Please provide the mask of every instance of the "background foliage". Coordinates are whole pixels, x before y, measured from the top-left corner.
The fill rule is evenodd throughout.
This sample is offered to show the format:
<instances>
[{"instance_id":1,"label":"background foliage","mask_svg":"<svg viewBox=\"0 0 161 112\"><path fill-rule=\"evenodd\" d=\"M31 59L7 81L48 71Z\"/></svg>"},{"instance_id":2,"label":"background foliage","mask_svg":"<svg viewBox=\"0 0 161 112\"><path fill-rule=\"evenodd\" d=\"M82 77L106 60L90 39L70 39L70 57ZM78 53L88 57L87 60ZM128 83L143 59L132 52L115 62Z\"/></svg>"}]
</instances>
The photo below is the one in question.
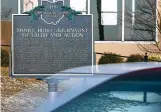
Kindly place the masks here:
<instances>
[{"instance_id":1,"label":"background foliage","mask_svg":"<svg viewBox=\"0 0 161 112\"><path fill-rule=\"evenodd\" d=\"M104 54L100 59L98 63L99 64L105 64L116 63L120 63L125 62L123 60L125 59L122 58L118 56L121 56L115 53L104 53Z\"/></svg>"},{"instance_id":2,"label":"background foliage","mask_svg":"<svg viewBox=\"0 0 161 112\"><path fill-rule=\"evenodd\" d=\"M1 65L2 67L6 67L9 66L9 54L7 50L1 48Z\"/></svg>"}]
</instances>

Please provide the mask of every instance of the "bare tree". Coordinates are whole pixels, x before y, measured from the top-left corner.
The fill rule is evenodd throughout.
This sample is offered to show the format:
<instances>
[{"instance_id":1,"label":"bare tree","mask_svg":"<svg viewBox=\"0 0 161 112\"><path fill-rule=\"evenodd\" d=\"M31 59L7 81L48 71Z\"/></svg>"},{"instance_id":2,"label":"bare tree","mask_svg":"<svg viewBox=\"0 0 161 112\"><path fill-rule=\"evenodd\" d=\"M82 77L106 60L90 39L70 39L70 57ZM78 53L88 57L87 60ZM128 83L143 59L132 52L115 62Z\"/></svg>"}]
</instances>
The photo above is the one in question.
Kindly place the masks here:
<instances>
[{"instance_id":1,"label":"bare tree","mask_svg":"<svg viewBox=\"0 0 161 112\"><path fill-rule=\"evenodd\" d=\"M137 42L138 47L142 50L146 52L152 53L161 54L161 3L156 1L159 1L157 0L136 0L135 5L135 10L134 12L125 6L125 28L128 28L130 32L130 36L132 40ZM148 41L151 43L149 44L142 44L138 42L140 41ZM157 37L159 38L156 38Z\"/></svg>"},{"instance_id":2,"label":"bare tree","mask_svg":"<svg viewBox=\"0 0 161 112\"><path fill-rule=\"evenodd\" d=\"M1 18L4 19L9 19L10 13L11 15L12 9L10 8L6 8L2 7L1 14Z\"/></svg>"}]
</instances>

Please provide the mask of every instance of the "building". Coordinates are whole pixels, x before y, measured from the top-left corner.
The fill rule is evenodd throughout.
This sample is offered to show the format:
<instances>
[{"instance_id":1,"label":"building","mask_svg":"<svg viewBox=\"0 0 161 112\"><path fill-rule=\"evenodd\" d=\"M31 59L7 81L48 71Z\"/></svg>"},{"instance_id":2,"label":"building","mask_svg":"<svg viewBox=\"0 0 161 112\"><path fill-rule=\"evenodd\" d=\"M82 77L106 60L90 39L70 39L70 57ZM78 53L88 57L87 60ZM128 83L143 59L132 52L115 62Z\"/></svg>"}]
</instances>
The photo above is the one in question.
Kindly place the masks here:
<instances>
[{"instance_id":1,"label":"building","mask_svg":"<svg viewBox=\"0 0 161 112\"><path fill-rule=\"evenodd\" d=\"M110 52L116 53L127 56L131 54L144 54L146 51L141 50L138 46L143 45L147 46L152 44L150 43L155 43L155 41L159 41L158 31L155 28L155 36L148 36L148 34L140 32L135 32L131 29L128 27L132 28L135 24L135 20L137 15L135 15L136 10L137 12L137 3L145 3L146 0L64 0L64 4L71 7L76 10L79 11L83 12L85 14L93 14L94 18L93 27L94 25L94 32L95 48L95 52L101 52L99 53ZM7 15L3 17L1 22L2 30L1 28L2 33L1 38L1 45L10 45L10 41L12 34L12 30L11 21L12 17L11 14L15 14L24 12L29 10L41 3L41 0L21 0L18 2L19 0L12 0L15 2L10 3L10 0L2 0L2 9L3 7L2 14L6 10L8 10L8 17ZM143 35L147 37L145 38L141 38L133 39L131 35L135 36L139 33ZM130 10L129 13L131 13L130 22L126 23L126 19L129 19L129 16L126 15L126 9ZM98 62L100 55L96 55L96 61ZM98 9L98 8L102 10L99 10L102 13L98 13ZM155 6L159 6L157 2ZM102 17L98 19L99 16L103 16ZM54 0L48 0L51 1L56 1ZM155 13L156 17L157 13ZM102 29L101 31L98 29Z\"/></svg>"}]
</instances>

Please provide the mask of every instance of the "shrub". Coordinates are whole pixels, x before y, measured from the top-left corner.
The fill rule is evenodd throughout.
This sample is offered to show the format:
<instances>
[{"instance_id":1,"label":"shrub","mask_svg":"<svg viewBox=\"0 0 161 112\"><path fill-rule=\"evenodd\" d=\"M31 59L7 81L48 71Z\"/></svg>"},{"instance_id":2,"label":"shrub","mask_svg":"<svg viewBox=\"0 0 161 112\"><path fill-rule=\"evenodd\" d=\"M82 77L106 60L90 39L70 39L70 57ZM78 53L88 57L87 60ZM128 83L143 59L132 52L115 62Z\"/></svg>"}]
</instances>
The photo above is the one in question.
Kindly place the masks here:
<instances>
[{"instance_id":1,"label":"shrub","mask_svg":"<svg viewBox=\"0 0 161 112\"><path fill-rule=\"evenodd\" d=\"M154 56L149 56L148 59L150 62L157 61L161 61L161 56L153 55Z\"/></svg>"},{"instance_id":2,"label":"shrub","mask_svg":"<svg viewBox=\"0 0 161 112\"><path fill-rule=\"evenodd\" d=\"M104 53L104 54L100 59L98 63L99 64L104 64L117 63L123 63L124 61L122 60L124 59L118 56L121 56L114 53Z\"/></svg>"},{"instance_id":3,"label":"shrub","mask_svg":"<svg viewBox=\"0 0 161 112\"><path fill-rule=\"evenodd\" d=\"M139 54L132 54L128 57L130 58L127 58L126 62L143 62L144 56Z\"/></svg>"},{"instance_id":4,"label":"shrub","mask_svg":"<svg viewBox=\"0 0 161 112\"><path fill-rule=\"evenodd\" d=\"M7 50L1 48L1 66L4 67L8 67L9 65L9 54Z\"/></svg>"}]
</instances>

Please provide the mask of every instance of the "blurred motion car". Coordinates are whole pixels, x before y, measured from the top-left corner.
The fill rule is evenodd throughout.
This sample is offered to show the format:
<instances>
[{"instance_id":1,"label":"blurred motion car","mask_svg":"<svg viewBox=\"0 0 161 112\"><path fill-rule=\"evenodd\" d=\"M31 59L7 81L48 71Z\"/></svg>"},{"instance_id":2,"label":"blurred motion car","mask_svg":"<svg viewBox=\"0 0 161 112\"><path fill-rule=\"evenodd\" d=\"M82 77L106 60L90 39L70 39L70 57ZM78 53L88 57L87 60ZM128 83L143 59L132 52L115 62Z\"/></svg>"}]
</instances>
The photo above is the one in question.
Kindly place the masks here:
<instances>
[{"instance_id":1,"label":"blurred motion car","mask_svg":"<svg viewBox=\"0 0 161 112\"><path fill-rule=\"evenodd\" d=\"M74 85L75 87L68 91L66 91L62 97L60 96L57 101L56 100L53 104L49 102L42 106L40 110L43 112L99 112L135 112L133 111L142 112L161 112L161 63L129 63L125 64L119 64L103 65L97 66L97 71L94 72L98 75L93 75L95 76L89 78L85 78L85 83L83 80L80 85ZM104 75L100 77L97 76L102 74L101 73ZM71 96L72 93L74 97L69 97ZM76 96L74 92L78 93Z\"/></svg>"}]
</instances>

